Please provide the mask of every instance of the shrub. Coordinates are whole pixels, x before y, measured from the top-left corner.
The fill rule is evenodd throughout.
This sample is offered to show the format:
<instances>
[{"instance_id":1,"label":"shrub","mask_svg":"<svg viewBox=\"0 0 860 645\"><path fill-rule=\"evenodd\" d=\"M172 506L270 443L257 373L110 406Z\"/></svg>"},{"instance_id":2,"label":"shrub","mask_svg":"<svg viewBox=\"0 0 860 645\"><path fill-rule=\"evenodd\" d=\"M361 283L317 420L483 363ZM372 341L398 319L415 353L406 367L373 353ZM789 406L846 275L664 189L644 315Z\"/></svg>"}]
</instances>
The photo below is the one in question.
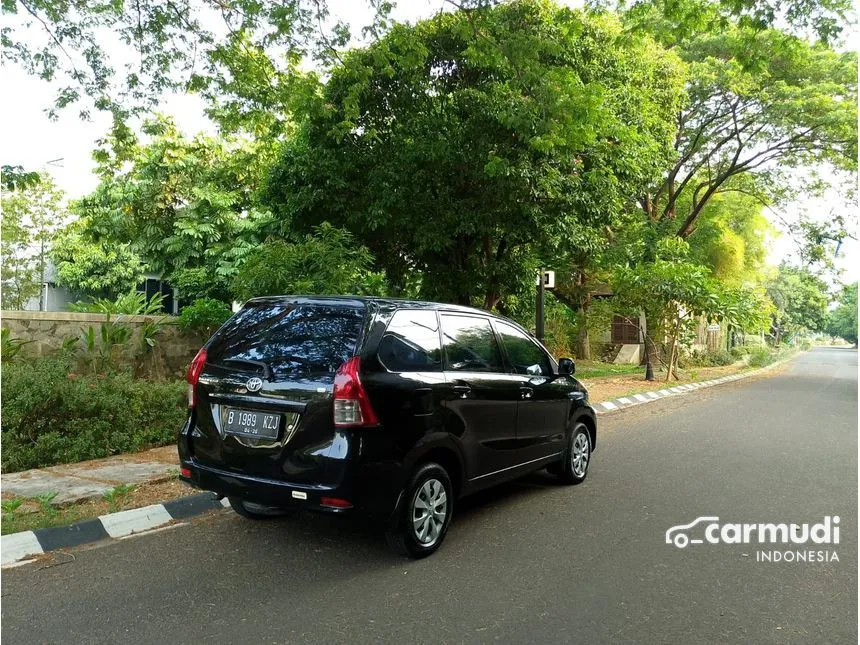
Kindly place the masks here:
<instances>
[{"instance_id":1,"label":"shrub","mask_svg":"<svg viewBox=\"0 0 860 645\"><path fill-rule=\"evenodd\" d=\"M103 375L83 376L70 373L72 360L68 355L57 354L21 363L7 364L2 371L3 409L2 444L2 469L8 472L104 457L166 444L173 441L186 415L186 384L174 381L158 383L134 379L129 372L114 372Z\"/></svg>"},{"instance_id":2,"label":"shrub","mask_svg":"<svg viewBox=\"0 0 860 645\"><path fill-rule=\"evenodd\" d=\"M184 307L180 313L177 323L182 331L196 333L209 337L232 315L231 308L223 302L210 298L202 298L194 301L191 305Z\"/></svg>"},{"instance_id":3,"label":"shrub","mask_svg":"<svg viewBox=\"0 0 860 645\"><path fill-rule=\"evenodd\" d=\"M7 328L0 329L0 361L4 362L10 362L14 360L22 350L23 346L31 342L11 337L11 331Z\"/></svg>"},{"instance_id":4,"label":"shrub","mask_svg":"<svg viewBox=\"0 0 860 645\"><path fill-rule=\"evenodd\" d=\"M724 366L733 364L737 359L731 352L724 350L719 350L715 352L701 352L695 349L683 363L690 366L708 367L717 366Z\"/></svg>"},{"instance_id":5,"label":"shrub","mask_svg":"<svg viewBox=\"0 0 860 645\"><path fill-rule=\"evenodd\" d=\"M753 348L752 346L736 345L730 349L732 356L736 359L740 359L749 354Z\"/></svg>"},{"instance_id":6,"label":"shrub","mask_svg":"<svg viewBox=\"0 0 860 645\"><path fill-rule=\"evenodd\" d=\"M772 363L776 360L778 354L766 346L752 347L749 352L750 359L748 365L752 367L763 367Z\"/></svg>"}]
</instances>

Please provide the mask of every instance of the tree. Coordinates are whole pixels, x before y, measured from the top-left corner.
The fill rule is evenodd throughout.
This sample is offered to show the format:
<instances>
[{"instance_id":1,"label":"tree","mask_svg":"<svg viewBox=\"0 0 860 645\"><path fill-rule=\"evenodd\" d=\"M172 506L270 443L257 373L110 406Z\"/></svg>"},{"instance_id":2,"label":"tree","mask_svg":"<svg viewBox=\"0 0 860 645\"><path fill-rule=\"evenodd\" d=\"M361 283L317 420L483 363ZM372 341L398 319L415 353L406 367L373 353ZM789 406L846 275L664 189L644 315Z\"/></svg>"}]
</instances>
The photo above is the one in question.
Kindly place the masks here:
<instances>
[{"instance_id":1,"label":"tree","mask_svg":"<svg viewBox=\"0 0 860 645\"><path fill-rule=\"evenodd\" d=\"M63 223L66 216L63 204L63 193L56 188L49 175L40 175L38 181L25 181L19 189L3 193L2 204L2 302L3 309L23 309L28 301L41 293L41 286L45 281L49 251L54 233ZM40 309L45 305L40 300Z\"/></svg>"},{"instance_id":2,"label":"tree","mask_svg":"<svg viewBox=\"0 0 860 645\"><path fill-rule=\"evenodd\" d=\"M839 337L856 346L858 342L858 282L843 286L839 299L837 307L827 315L826 332L835 337Z\"/></svg>"},{"instance_id":3,"label":"tree","mask_svg":"<svg viewBox=\"0 0 860 645\"><path fill-rule=\"evenodd\" d=\"M666 236L693 237L709 204L716 196L736 191L769 206L786 194L785 169L795 167L856 168L857 124L857 59L854 53L839 53L821 43L814 44L761 22L752 25L747 14L750 4L699 0L671 3L656 0L636 4L624 13L625 24L633 31L645 30L686 61L688 72L686 105L678 111L674 161L666 166L662 179L639 197L639 204L649 229L643 249L645 259L655 257L654 242ZM649 328L660 323L648 319ZM652 363L650 352L645 363Z\"/></svg>"},{"instance_id":4,"label":"tree","mask_svg":"<svg viewBox=\"0 0 860 645\"><path fill-rule=\"evenodd\" d=\"M57 271L57 282L80 297L111 298L134 289L145 277L144 267L138 255L131 250L128 244L118 243L92 242L80 233L78 223L74 223L57 235L53 243L50 254Z\"/></svg>"},{"instance_id":5,"label":"tree","mask_svg":"<svg viewBox=\"0 0 860 645\"><path fill-rule=\"evenodd\" d=\"M766 260L768 236L776 232L762 213L763 207L757 200L741 192L725 192L714 196L704 209L697 225L696 234L688 239L691 249L691 259L710 268L714 277L727 284L737 286L746 283L758 283Z\"/></svg>"},{"instance_id":6,"label":"tree","mask_svg":"<svg viewBox=\"0 0 860 645\"><path fill-rule=\"evenodd\" d=\"M270 129L284 118L294 100L299 100L305 75L296 71L303 58L312 57L325 66L350 39L349 27L340 20L326 27L330 14L327 0L317 0L277 3L241 0L226 2L179 0L138 0L132 2L56 2L52 0L3 0L2 9L7 18L2 33L3 60L17 64L29 73L59 86L49 114L55 117L61 110L77 105L81 118L88 119L93 109L112 113L118 127L123 127L128 115L150 112L166 93L196 91L211 99L212 115L231 125L242 124ZM363 31L372 35L384 29L392 3L385 0L367 0L373 15ZM110 55L118 49L127 55L125 64L119 67Z\"/></svg>"},{"instance_id":7,"label":"tree","mask_svg":"<svg viewBox=\"0 0 860 645\"><path fill-rule=\"evenodd\" d=\"M806 331L823 331L827 320L827 308L830 300L827 285L821 278L806 268L796 268L783 263L766 285L766 291L775 306L771 329L776 345L786 338Z\"/></svg>"},{"instance_id":8,"label":"tree","mask_svg":"<svg viewBox=\"0 0 860 645\"><path fill-rule=\"evenodd\" d=\"M857 61L854 53L839 53L821 45L815 45L775 29L757 31L730 23L718 31L694 31L680 36L656 5L642 5L626 19L634 29L647 29L662 35L663 42L685 60L689 65L688 104L678 115L677 157L655 189L641 196L640 204L652 221L667 224L676 235L686 238L694 232L699 217L712 196L731 189L749 193L766 202L774 195L769 181L737 183L738 176L771 171L780 166L829 164L837 168L855 169L857 153ZM679 211L681 195L689 194L684 209ZM707 13L709 5L702 2L702 11ZM772 171L769 180L778 177Z\"/></svg>"},{"instance_id":9,"label":"tree","mask_svg":"<svg viewBox=\"0 0 860 645\"><path fill-rule=\"evenodd\" d=\"M647 185L670 154L681 81L678 62L645 37L627 37L612 16L593 17L543 2L521 1L479 10L447 13L413 26L396 25L386 37L365 49L351 51L334 70L317 104L287 146L270 182L269 202L288 225L302 228L325 220L348 229L373 253L397 293L411 272L423 272L421 295L430 298L495 307L505 295L524 293L543 257L550 257L562 247L583 243L595 245L637 187Z\"/></svg>"},{"instance_id":10,"label":"tree","mask_svg":"<svg viewBox=\"0 0 860 645\"><path fill-rule=\"evenodd\" d=\"M39 183L41 177L38 172L25 170L21 165L3 165L0 171L1 176L0 183L4 191L12 191L25 188Z\"/></svg>"},{"instance_id":11,"label":"tree","mask_svg":"<svg viewBox=\"0 0 860 645\"><path fill-rule=\"evenodd\" d=\"M689 260L689 244L678 238L666 238L658 243L657 254L654 261L642 261L634 265L617 267L613 280L613 300L619 313L626 313L629 317L638 319L640 312L644 312L647 320L659 323L646 327L645 346L653 348L655 341L665 335L668 339L668 356L665 362L667 382L674 376L678 344L693 332L700 316L704 315L716 319L721 315L723 291L717 282L713 280L708 269Z\"/></svg>"},{"instance_id":12,"label":"tree","mask_svg":"<svg viewBox=\"0 0 860 645\"><path fill-rule=\"evenodd\" d=\"M258 296L290 294L361 294L384 295L385 287L384 276L371 271L373 258L367 249L357 245L349 232L324 223L314 228L313 233L295 242L288 242L279 239L267 240L242 266L234 280L233 289L236 299L243 300Z\"/></svg>"},{"instance_id":13,"label":"tree","mask_svg":"<svg viewBox=\"0 0 860 645\"><path fill-rule=\"evenodd\" d=\"M127 139L121 146L112 140L95 152L102 181L93 193L75 202L74 209L81 217L80 231L87 240L99 244L125 244L144 261L148 268L168 278L178 273L179 281L190 281L194 276L182 271L190 269L201 269L217 293L193 295L221 297L244 259L265 239L265 227L270 221L270 214L258 204L258 191L272 158L273 142L268 140L249 141L243 137L185 137L169 119L158 118L146 122L143 132L151 138L147 143Z\"/></svg>"}]
</instances>

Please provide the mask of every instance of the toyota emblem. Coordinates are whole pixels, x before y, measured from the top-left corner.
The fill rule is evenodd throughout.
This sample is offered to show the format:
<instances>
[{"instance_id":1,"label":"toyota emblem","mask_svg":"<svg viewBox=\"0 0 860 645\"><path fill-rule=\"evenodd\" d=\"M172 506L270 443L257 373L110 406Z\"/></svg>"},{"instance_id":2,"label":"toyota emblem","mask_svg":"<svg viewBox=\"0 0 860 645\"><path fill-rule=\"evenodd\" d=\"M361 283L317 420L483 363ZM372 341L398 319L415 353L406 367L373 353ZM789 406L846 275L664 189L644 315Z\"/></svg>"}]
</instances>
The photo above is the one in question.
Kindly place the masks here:
<instances>
[{"instance_id":1,"label":"toyota emblem","mask_svg":"<svg viewBox=\"0 0 860 645\"><path fill-rule=\"evenodd\" d=\"M246 387L249 392L257 392L261 390L263 383L262 379L258 377L252 377L247 382Z\"/></svg>"}]
</instances>

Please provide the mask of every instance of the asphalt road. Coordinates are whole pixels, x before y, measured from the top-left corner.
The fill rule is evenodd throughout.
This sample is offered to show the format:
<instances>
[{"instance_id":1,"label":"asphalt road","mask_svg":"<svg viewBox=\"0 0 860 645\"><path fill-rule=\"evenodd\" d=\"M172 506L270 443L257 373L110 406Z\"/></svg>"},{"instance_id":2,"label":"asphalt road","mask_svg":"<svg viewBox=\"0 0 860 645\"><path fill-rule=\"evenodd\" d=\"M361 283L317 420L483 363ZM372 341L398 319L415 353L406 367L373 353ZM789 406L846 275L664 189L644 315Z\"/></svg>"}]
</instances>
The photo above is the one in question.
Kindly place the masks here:
<instances>
[{"instance_id":1,"label":"asphalt road","mask_svg":"<svg viewBox=\"0 0 860 645\"><path fill-rule=\"evenodd\" d=\"M2 635L4 643L442 643L670 642L835 643L857 642L857 352L845 349L820 349L804 354L772 374L645 405L600 418L600 444L585 484L564 488L540 473L460 504L444 547L433 557L416 563L394 557L374 531L329 517L312 516L255 523L224 510L178 528L89 549L2 572ZM828 548L838 554L838 563L757 563L757 545L703 544L680 549L665 543L665 530L709 514L728 522L817 522L827 515L840 515L840 543Z\"/></svg>"}]
</instances>

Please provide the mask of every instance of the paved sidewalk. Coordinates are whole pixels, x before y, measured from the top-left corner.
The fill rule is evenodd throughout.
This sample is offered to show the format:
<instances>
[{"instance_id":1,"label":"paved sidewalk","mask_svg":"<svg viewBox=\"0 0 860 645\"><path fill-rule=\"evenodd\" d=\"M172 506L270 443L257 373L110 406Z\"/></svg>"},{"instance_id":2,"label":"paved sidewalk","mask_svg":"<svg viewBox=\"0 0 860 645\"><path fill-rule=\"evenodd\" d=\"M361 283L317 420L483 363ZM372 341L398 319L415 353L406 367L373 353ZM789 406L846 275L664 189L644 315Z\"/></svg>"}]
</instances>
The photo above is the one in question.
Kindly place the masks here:
<instances>
[{"instance_id":1,"label":"paved sidewalk","mask_svg":"<svg viewBox=\"0 0 860 645\"><path fill-rule=\"evenodd\" d=\"M56 505L64 505L99 498L120 484L131 485L166 481L175 475L178 470L178 458L175 444L138 453L126 454L90 461L0 475L0 486L3 498L18 497L32 498L44 494L57 493L52 503Z\"/></svg>"}]
</instances>

